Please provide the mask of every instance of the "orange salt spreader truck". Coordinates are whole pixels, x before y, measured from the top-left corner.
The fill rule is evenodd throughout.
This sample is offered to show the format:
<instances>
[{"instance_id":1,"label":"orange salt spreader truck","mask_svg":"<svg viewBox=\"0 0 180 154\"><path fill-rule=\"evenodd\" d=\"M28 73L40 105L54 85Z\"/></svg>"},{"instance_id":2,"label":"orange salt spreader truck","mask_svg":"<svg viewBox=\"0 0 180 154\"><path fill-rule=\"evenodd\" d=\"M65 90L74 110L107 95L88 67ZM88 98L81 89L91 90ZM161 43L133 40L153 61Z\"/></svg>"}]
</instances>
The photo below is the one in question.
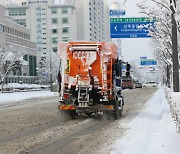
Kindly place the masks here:
<instances>
[{"instance_id":1,"label":"orange salt spreader truck","mask_svg":"<svg viewBox=\"0 0 180 154\"><path fill-rule=\"evenodd\" d=\"M110 113L116 118L120 117L122 113L124 103L123 101L121 81L121 62L118 58L117 46L110 42L70 42L66 43L62 41L59 45L60 68L58 77L59 79L59 86L60 100L59 111L64 110L69 113L72 118L75 118L76 115L81 113L89 115L93 113Z\"/></svg>"}]
</instances>

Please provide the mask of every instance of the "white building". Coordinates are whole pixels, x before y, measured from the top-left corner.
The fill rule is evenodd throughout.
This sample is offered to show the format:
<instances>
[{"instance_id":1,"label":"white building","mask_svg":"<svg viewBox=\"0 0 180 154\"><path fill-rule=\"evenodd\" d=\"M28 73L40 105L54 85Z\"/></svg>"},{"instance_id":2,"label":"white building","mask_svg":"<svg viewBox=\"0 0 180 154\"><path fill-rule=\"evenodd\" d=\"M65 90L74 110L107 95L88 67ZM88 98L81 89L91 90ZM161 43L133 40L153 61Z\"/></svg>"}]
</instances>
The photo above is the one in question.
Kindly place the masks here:
<instances>
[{"instance_id":1,"label":"white building","mask_svg":"<svg viewBox=\"0 0 180 154\"><path fill-rule=\"evenodd\" d=\"M110 23L108 3L107 4L106 0L75 0L75 4L76 10L75 9L77 29L76 32L77 40L97 41L110 41Z\"/></svg>"},{"instance_id":2,"label":"white building","mask_svg":"<svg viewBox=\"0 0 180 154\"><path fill-rule=\"evenodd\" d=\"M10 6L14 5L18 5L22 4L22 2L26 1L24 0L0 0L0 4L3 6L8 6L12 5Z\"/></svg>"},{"instance_id":3,"label":"white building","mask_svg":"<svg viewBox=\"0 0 180 154\"><path fill-rule=\"evenodd\" d=\"M75 29L76 25L75 24L75 16L74 11L75 7L71 4L67 4L59 5L52 4L53 0L52 1L40 0L29 0L25 2L20 6L8 6L6 9L6 15L13 17L15 22L16 22L26 27L30 28L31 38L31 40L37 43L37 56L38 54L37 64L39 68L44 68L45 71L47 71L43 73L46 74L46 79L49 74L50 70L49 63L50 56L52 52L57 52L58 44L59 41L63 41L76 40ZM41 63L42 56L43 58L44 56L47 63Z\"/></svg>"},{"instance_id":4,"label":"white building","mask_svg":"<svg viewBox=\"0 0 180 154\"><path fill-rule=\"evenodd\" d=\"M12 7L9 6L6 10L6 15L12 16L15 20L15 22L16 22L26 27L30 28L31 32L31 40L37 42L38 56L42 53L47 53L50 51L57 51L57 44L58 40L62 40L75 39L75 34L73 30L72 31L72 27L75 27L74 16L74 6L70 5L50 5L51 2L42 0L42 2L38 0L35 4L35 0L31 1L30 0L25 3L23 3L23 6L16 7L12 6Z\"/></svg>"}]
</instances>

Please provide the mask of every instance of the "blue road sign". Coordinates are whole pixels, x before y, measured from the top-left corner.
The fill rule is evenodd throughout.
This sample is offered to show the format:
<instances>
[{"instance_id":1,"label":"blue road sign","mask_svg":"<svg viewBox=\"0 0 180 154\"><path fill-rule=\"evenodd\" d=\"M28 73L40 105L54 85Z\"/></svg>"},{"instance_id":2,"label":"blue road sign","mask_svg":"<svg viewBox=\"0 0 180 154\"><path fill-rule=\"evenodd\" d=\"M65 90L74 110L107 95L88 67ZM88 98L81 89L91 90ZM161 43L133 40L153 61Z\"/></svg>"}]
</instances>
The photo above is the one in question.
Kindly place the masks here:
<instances>
[{"instance_id":1,"label":"blue road sign","mask_svg":"<svg viewBox=\"0 0 180 154\"><path fill-rule=\"evenodd\" d=\"M139 18L111 18L110 21L110 30L111 38L143 38L152 37L149 34L149 28L154 28L154 25L155 19L150 20L149 18L141 17Z\"/></svg>"},{"instance_id":2,"label":"blue road sign","mask_svg":"<svg viewBox=\"0 0 180 154\"><path fill-rule=\"evenodd\" d=\"M110 16L121 16L125 15L125 10L110 10Z\"/></svg>"},{"instance_id":3,"label":"blue road sign","mask_svg":"<svg viewBox=\"0 0 180 154\"><path fill-rule=\"evenodd\" d=\"M154 25L153 24L152 22L129 22L127 23L111 23L110 26L110 30L111 38L143 38L150 37L148 30L149 27Z\"/></svg>"},{"instance_id":4,"label":"blue road sign","mask_svg":"<svg viewBox=\"0 0 180 154\"><path fill-rule=\"evenodd\" d=\"M140 57L140 59L147 59L147 57Z\"/></svg>"},{"instance_id":5,"label":"blue road sign","mask_svg":"<svg viewBox=\"0 0 180 154\"><path fill-rule=\"evenodd\" d=\"M157 65L157 61L154 59L143 59L145 60L141 60L140 64L141 62L141 65L145 66L143 65Z\"/></svg>"}]
</instances>

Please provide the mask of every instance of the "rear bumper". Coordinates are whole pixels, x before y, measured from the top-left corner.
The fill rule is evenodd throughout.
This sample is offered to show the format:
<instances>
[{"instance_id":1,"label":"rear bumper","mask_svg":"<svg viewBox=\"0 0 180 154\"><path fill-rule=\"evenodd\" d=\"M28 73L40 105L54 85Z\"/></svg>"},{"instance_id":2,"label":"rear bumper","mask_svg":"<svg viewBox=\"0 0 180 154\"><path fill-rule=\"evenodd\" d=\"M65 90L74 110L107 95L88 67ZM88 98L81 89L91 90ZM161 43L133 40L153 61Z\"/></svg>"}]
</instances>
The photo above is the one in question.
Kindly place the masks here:
<instances>
[{"instance_id":1,"label":"rear bumper","mask_svg":"<svg viewBox=\"0 0 180 154\"><path fill-rule=\"evenodd\" d=\"M116 109L115 108L114 105L105 105L97 104L99 105L95 105L87 107L88 106L84 107L80 107L73 105L59 105L59 110L79 110L84 111L82 110L87 111L96 112L97 111L112 110Z\"/></svg>"}]
</instances>

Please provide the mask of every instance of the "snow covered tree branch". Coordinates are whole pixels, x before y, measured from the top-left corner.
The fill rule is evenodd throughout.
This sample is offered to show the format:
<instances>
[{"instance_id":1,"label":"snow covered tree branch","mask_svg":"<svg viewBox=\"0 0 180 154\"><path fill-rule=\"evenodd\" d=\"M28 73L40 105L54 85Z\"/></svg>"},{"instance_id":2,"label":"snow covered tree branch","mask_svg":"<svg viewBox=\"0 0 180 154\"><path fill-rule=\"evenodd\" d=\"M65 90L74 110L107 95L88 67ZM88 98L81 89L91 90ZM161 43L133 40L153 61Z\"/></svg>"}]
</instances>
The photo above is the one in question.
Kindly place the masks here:
<instances>
[{"instance_id":1,"label":"snow covered tree branch","mask_svg":"<svg viewBox=\"0 0 180 154\"><path fill-rule=\"evenodd\" d=\"M16 49L13 45L7 44L5 44L0 47L0 66L1 70L0 68L1 76L1 91L3 92L4 79L5 79L8 74L13 70L11 69L19 69L21 72L21 67L24 65L28 65L27 61L23 60L24 54L21 49L16 47Z\"/></svg>"},{"instance_id":2,"label":"snow covered tree branch","mask_svg":"<svg viewBox=\"0 0 180 154\"><path fill-rule=\"evenodd\" d=\"M152 38L153 46L156 50L155 54L160 64L164 65L168 65L172 69L174 64L173 63L173 57L172 53L174 53L173 42L174 37L172 29L173 25L172 19L176 18L175 19L175 23L177 23L177 38L180 38L180 22L179 24L180 18L180 0L145 0L142 2L137 4L141 11L139 12L141 13L147 17L151 19L151 18L155 18L156 20L155 25L155 29L149 29L149 34ZM178 40L178 49L177 49L179 54L180 44L180 40ZM151 3L149 6L149 2Z\"/></svg>"},{"instance_id":3,"label":"snow covered tree branch","mask_svg":"<svg viewBox=\"0 0 180 154\"><path fill-rule=\"evenodd\" d=\"M151 7L147 5L148 0L145 1L142 2L144 3L139 3L138 6L142 12L139 12L150 18L156 18L156 24L155 22L156 29L150 29L150 34L152 37L154 43L154 47L164 54L161 55L165 56L164 59L172 60L172 32L171 27L172 25L171 20L171 16L172 10L174 10L177 18L175 19L180 19L180 4L180 0L175 1L177 2L170 0L151 0L151 2L155 3L154 7ZM178 25L178 32L180 32L180 26L179 24L176 25ZM167 52L166 54L163 52ZM169 50L164 50L167 49ZM171 1L171 5L170 3ZM178 20L177 21L178 24L178 22Z\"/></svg>"}]
</instances>

